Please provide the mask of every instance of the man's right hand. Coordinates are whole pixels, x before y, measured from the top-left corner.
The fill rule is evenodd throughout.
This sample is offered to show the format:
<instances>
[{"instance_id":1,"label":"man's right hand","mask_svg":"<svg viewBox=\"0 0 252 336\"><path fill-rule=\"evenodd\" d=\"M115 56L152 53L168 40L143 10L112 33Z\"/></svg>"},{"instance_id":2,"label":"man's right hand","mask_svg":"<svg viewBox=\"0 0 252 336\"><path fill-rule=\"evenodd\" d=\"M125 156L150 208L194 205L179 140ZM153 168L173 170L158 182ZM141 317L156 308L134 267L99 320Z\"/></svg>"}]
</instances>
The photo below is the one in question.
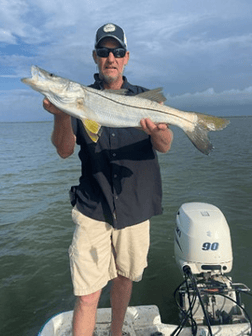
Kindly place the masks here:
<instances>
[{"instance_id":1,"label":"man's right hand","mask_svg":"<svg viewBox=\"0 0 252 336\"><path fill-rule=\"evenodd\" d=\"M67 114L59 109L55 106L45 97L43 104L44 109L54 115L54 128L51 139L53 144L56 148L58 153L62 158L66 158L71 155L74 151L75 144L76 138L73 132L71 122L71 117Z\"/></svg>"},{"instance_id":2,"label":"man's right hand","mask_svg":"<svg viewBox=\"0 0 252 336\"><path fill-rule=\"evenodd\" d=\"M51 114L58 115L63 115L61 116L65 115L65 113L59 109L54 105L46 98L43 101L43 105L44 109L51 113Z\"/></svg>"}]
</instances>

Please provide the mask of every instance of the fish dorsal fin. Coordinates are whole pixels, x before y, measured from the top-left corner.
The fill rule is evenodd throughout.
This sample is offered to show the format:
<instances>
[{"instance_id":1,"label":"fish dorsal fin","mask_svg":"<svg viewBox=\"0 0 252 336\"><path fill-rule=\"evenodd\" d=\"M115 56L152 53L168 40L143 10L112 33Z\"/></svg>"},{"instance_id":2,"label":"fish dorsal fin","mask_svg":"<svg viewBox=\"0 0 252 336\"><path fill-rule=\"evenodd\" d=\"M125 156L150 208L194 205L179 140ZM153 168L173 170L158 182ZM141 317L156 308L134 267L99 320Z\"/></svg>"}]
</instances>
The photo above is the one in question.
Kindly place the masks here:
<instances>
[{"instance_id":1,"label":"fish dorsal fin","mask_svg":"<svg viewBox=\"0 0 252 336\"><path fill-rule=\"evenodd\" d=\"M108 89L103 90L106 92L115 94L120 95L126 95L128 91L127 89L120 89L118 90Z\"/></svg>"},{"instance_id":2,"label":"fish dorsal fin","mask_svg":"<svg viewBox=\"0 0 252 336\"><path fill-rule=\"evenodd\" d=\"M142 98L157 102L159 103L164 102L166 101L166 97L164 96L162 90L164 90L160 87L155 89L143 92L137 95L136 97Z\"/></svg>"},{"instance_id":3,"label":"fish dorsal fin","mask_svg":"<svg viewBox=\"0 0 252 336\"><path fill-rule=\"evenodd\" d=\"M93 142L97 143L101 134L101 125L98 123L92 120L87 119L83 119L82 121L85 129L88 135Z\"/></svg>"}]
</instances>

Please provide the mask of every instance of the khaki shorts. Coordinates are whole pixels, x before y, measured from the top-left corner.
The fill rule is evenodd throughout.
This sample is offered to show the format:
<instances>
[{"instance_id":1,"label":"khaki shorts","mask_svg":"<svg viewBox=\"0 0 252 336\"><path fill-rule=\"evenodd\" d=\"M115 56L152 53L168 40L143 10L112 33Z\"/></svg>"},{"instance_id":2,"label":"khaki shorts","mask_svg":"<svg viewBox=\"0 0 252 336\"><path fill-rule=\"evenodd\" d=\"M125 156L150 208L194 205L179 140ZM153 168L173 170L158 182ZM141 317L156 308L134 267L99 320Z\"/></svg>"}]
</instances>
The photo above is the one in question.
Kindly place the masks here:
<instances>
[{"instance_id":1,"label":"khaki shorts","mask_svg":"<svg viewBox=\"0 0 252 336\"><path fill-rule=\"evenodd\" d=\"M90 294L95 292L106 286L108 281L118 276L118 274L128 278L134 281L140 281L145 267L147 267L147 256L149 248L149 230L150 224L149 220L142 223L118 230L115 229L109 224L86 217L75 208L72 211L72 217L76 226L73 237L73 240L69 250L71 273L74 290L74 295L79 296Z\"/></svg>"}]
</instances>

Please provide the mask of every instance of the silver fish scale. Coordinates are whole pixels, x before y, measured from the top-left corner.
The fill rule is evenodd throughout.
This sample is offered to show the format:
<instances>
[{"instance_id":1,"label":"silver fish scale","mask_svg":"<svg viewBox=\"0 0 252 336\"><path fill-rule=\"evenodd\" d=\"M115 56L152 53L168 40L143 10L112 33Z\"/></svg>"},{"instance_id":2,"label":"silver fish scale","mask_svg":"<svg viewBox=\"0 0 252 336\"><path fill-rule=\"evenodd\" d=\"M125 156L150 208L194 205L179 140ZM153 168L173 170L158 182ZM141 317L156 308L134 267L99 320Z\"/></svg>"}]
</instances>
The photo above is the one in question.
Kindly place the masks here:
<instances>
[{"instance_id":1,"label":"silver fish scale","mask_svg":"<svg viewBox=\"0 0 252 336\"><path fill-rule=\"evenodd\" d=\"M155 123L161 123L174 124L183 128L193 130L197 119L196 115L191 113L181 112L177 110L150 100L144 99L137 96L131 96L119 95L89 88L83 87L85 97L83 103L89 110L90 114L86 117L99 122L102 126L117 127L140 127L140 120L144 118L150 118ZM92 110L94 115L90 115Z\"/></svg>"}]
</instances>

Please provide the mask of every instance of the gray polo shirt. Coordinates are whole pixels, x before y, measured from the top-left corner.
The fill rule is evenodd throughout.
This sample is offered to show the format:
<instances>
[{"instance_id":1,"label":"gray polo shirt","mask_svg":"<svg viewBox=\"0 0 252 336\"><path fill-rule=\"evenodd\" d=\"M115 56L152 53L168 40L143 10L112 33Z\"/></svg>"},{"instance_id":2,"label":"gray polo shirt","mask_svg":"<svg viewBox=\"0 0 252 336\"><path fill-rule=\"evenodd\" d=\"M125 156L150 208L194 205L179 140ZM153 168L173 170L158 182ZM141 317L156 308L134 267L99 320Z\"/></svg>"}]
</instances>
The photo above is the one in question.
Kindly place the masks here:
<instances>
[{"instance_id":1,"label":"gray polo shirt","mask_svg":"<svg viewBox=\"0 0 252 336\"><path fill-rule=\"evenodd\" d=\"M161 200L162 202L161 176L156 151L153 149L150 138L145 132L134 128L118 128L102 127L102 133L97 143L93 143L88 136L80 120L73 118L72 120L73 128L77 138L77 143L80 147L79 157L82 165L82 171L79 183L75 190L76 205L79 211L91 218L98 220L107 222L117 229L121 229L144 221L162 213ZM124 81L123 88L128 90L128 95L134 95L146 91L147 89L129 84L124 76ZM96 73L94 84L89 86L98 89L102 89L102 85Z\"/></svg>"}]
</instances>

